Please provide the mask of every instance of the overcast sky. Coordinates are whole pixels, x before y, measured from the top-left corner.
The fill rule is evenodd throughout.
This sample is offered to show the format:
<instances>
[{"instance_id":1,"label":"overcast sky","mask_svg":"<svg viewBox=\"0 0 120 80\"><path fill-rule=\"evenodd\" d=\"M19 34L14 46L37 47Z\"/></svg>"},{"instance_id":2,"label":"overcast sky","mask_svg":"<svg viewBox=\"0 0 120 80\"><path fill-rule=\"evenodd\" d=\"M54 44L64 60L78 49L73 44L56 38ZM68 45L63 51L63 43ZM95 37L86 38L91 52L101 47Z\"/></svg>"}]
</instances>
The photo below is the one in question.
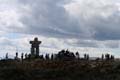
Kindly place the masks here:
<instances>
[{"instance_id":1,"label":"overcast sky","mask_svg":"<svg viewBox=\"0 0 120 80\"><path fill-rule=\"evenodd\" d=\"M117 57L120 56L120 4L120 0L0 0L0 56L3 57L7 51L10 55L14 55L17 50L19 52L30 53L30 46L29 41L34 39L32 38L36 37L40 37L38 39L42 41L41 48L41 53L47 53L47 52L51 53L55 53L60 50L63 49L69 49L73 51L78 51L82 53L88 52L92 56L99 56L103 53L110 53L116 55Z\"/></svg>"}]
</instances>

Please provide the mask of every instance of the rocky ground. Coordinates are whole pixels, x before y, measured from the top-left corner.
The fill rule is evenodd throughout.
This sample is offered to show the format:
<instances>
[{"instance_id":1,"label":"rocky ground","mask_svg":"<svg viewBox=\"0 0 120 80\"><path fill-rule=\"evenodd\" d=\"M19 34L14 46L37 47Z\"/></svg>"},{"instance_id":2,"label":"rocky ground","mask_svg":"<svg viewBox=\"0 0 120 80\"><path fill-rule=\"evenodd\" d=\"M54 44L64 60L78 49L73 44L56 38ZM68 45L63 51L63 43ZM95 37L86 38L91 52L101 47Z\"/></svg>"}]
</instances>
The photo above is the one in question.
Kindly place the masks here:
<instances>
[{"instance_id":1,"label":"rocky ground","mask_svg":"<svg viewBox=\"0 0 120 80\"><path fill-rule=\"evenodd\" d=\"M30 61L24 60L23 62L13 61L12 60L6 61L0 61L0 80L120 80L120 62L118 61L86 61L82 60L66 61L61 61L43 60L36 60L38 59Z\"/></svg>"}]
</instances>

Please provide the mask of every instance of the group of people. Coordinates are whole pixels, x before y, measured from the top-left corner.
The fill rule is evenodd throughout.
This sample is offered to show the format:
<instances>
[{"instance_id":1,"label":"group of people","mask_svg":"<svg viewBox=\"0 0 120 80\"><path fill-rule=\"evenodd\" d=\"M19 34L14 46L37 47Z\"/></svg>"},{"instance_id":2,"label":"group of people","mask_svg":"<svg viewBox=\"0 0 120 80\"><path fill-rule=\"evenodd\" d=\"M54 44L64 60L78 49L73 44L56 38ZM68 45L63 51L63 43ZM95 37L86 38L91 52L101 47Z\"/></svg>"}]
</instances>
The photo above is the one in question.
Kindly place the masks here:
<instances>
[{"instance_id":1,"label":"group of people","mask_svg":"<svg viewBox=\"0 0 120 80\"><path fill-rule=\"evenodd\" d=\"M22 53L21 56L21 58L18 57L18 53L16 51L16 56L14 58L15 60L19 60L30 59L34 59L32 58L36 59L37 58L47 60L75 60L73 59L81 60L79 59L89 60L90 59L89 54L84 54L84 56L85 57L81 58L79 52L74 53L68 50L62 50L60 51L56 54L50 54L52 55L47 54L43 56L44 55L38 55L40 56L36 55L29 54L25 53L27 54ZM105 56L103 53L100 59L103 60L114 60L114 56L109 54L105 54ZM8 59L8 52L6 55L6 59Z\"/></svg>"}]
</instances>

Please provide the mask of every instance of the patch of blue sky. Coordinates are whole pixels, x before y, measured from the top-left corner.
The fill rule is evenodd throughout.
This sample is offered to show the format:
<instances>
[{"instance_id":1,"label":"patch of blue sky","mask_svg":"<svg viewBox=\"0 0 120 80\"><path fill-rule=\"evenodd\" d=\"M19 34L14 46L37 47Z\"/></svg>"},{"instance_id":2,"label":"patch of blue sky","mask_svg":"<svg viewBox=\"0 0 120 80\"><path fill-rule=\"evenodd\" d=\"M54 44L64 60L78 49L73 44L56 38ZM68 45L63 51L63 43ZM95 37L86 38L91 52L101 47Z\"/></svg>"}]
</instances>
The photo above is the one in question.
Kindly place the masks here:
<instances>
[{"instance_id":1,"label":"patch of blue sky","mask_svg":"<svg viewBox=\"0 0 120 80\"><path fill-rule=\"evenodd\" d=\"M19 33L8 33L3 36L6 37L10 39L16 39L21 37L21 34Z\"/></svg>"},{"instance_id":2,"label":"patch of blue sky","mask_svg":"<svg viewBox=\"0 0 120 80\"><path fill-rule=\"evenodd\" d=\"M120 48L116 48L118 49L111 49L111 50L114 56L115 54L115 57L120 58Z\"/></svg>"}]
</instances>

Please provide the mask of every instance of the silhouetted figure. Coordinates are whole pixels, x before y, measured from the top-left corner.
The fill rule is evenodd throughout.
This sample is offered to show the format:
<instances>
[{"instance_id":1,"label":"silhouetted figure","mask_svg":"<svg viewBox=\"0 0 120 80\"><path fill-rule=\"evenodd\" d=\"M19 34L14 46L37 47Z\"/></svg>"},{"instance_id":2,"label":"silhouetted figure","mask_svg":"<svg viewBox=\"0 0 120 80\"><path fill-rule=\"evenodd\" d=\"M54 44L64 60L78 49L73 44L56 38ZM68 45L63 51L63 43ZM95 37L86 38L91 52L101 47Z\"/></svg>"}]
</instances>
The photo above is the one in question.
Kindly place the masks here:
<instances>
[{"instance_id":1,"label":"silhouetted figure","mask_svg":"<svg viewBox=\"0 0 120 80\"><path fill-rule=\"evenodd\" d=\"M5 58L7 61L8 57L8 53L7 52Z\"/></svg>"},{"instance_id":2,"label":"silhouetted figure","mask_svg":"<svg viewBox=\"0 0 120 80\"><path fill-rule=\"evenodd\" d=\"M84 58L86 61L87 57L87 54L84 54Z\"/></svg>"},{"instance_id":3,"label":"silhouetted figure","mask_svg":"<svg viewBox=\"0 0 120 80\"><path fill-rule=\"evenodd\" d=\"M89 54L86 55L86 60L89 60Z\"/></svg>"},{"instance_id":4,"label":"silhouetted figure","mask_svg":"<svg viewBox=\"0 0 120 80\"><path fill-rule=\"evenodd\" d=\"M25 59L29 58L28 57L27 52L25 55Z\"/></svg>"},{"instance_id":5,"label":"silhouetted figure","mask_svg":"<svg viewBox=\"0 0 120 80\"><path fill-rule=\"evenodd\" d=\"M101 59L104 60L104 54L102 54Z\"/></svg>"},{"instance_id":6,"label":"silhouetted figure","mask_svg":"<svg viewBox=\"0 0 120 80\"><path fill-rule=\"evenodd\" d=\"M16 52L15 60L18 60L18 52Z\"/></svg>"},{"instance_id":7,"label":"silhouetted figure","mask_svg":"<svg viewBox=\"0 0 120 80\"><path fill-rule=\"evenodd\" d=\"M76 58L79 59L80 59L80 57L79 52L74 53L76 54Z\"/></svg>"},{"instance_id":8,"label":"silhouetted figure","mask_svg":"<svg viewBox=\"0 0 120 80\"><path fill-rule=\"evenodd\" d=\"M51 60L54 60L54 55L52 53L51 58Z\"/></svg>"},{"instance_id":9,"label":"silhouetted figure","mask_svg":"<svg viewBox=\"0 0 120 80\"><path fill-rule=\"evenodd\" d=\"M46 60L49 60L49 54L46 54L45 57Z\"/></svg>"},{"instance_id":10,"label":"silhouetted figure","mask_svg":"<svg viewBox=\"0 0 120 80\"><path fill-rule=\"evenodd\" d=\"M113 60L114 60L114 56L112 54L110 59Z\"/></svg>"},{"instance_id":11,"label":"silhouetted figure","mask_svg":"<svg viewBox=\"0 0 120 80\"><path fill-rule=\"evenodd\" d=\"M84 54L84 58L85 60L89 60L89 54Z\"/></svg>"},{"instance_id":12,"label":"silhouetted figure","mask_svg":"<svg viewBox=\"0 0 120 80\"><path fill-rule=\"evenodd\" d=\"M75 59L75 56L73 52L71 52L69 53L71 60Z\"/></svg>"},{"instance_id":13,"label":"silhouetted figure","mask_svg":"<svg viewBox=\"0 0 120 80\"><path fill-rule=\"evenodd\" d=\"M22 53L21 56L21 61L23 62L24 53Z\"/></svg>"},{"instance_id":14,"label":"silhouetted figure","mask_svg":"<svg viewBox=\"0 0 120 80\"><path fill-rule=\"evenodd\" d=\"M30 41L31 47L31 54L37 56L39 56L39 46L41 43L42 42L37 40L39 39L36 37L35 39L34 37L34 41Z\"/></svg>"},{"instance_id":15,"label":"silhouetted figure","mask_svg":"<svg viewBox=\"0 0 120 80\"><path fill-rule=\"evenodd\" d=\"M110 54L106 54L105 56L106 60L110 60Z\"/></svg>"}]
</instances>

